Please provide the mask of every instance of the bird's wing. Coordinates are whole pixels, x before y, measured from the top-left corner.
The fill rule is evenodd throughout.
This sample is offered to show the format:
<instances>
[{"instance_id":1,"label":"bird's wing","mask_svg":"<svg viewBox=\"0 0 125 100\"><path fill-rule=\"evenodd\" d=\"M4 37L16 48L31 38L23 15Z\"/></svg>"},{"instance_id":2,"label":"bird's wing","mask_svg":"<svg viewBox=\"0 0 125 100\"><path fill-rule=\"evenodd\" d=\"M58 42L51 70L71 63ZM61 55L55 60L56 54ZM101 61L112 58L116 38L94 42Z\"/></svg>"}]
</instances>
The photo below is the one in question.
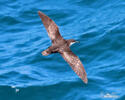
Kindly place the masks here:
<instances>
[{"instance_id":1,"label":"bird's wing","mask_svg":"<svg viewBox=\"0 0 125 100\"><path fill-rule=\"evenodd\" d=\"M84 82L87 84L88 81L87 76L87 75L83 66L79 58L71 51L65 52L65 51L61 53L60 53L65 60L66 62L67 60L67 62L75 72L83 81Z\"/></svg>"},{"instance_id":2,"label":"bird's wing","mask_svg":"<svg viewBox=\"0 0 125 100\"><path fill-rule=\"evenodd\" d=\"M55 24L55 22L43 13L40 11L38 13L47 31L49 36L52 41L62 39L62 36L60 35L58 26Z\"/></svg>"}]
</instances>

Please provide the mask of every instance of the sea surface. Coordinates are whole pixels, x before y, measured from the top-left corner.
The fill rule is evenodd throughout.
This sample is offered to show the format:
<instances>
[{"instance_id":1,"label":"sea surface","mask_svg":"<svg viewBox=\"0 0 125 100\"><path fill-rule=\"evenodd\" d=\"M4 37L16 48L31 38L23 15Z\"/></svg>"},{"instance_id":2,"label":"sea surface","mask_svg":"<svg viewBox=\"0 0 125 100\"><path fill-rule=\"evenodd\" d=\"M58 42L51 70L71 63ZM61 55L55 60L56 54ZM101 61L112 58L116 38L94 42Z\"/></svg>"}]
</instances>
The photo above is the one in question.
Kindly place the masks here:
<instances>
[{"instance_id":1,"label":"sea surface","mask_svg":"<svg viewBox=\"0 0 125 100\"><path fill-rule=\"evenodd\" d=\"M125 100L125 0L0 0L0 100ZM47 15L56 22L59 27L61 35L66 39L74 39L80 41L80 43L77 43L71 46L71 50L80 58L84 66L87 73L88 79L88 84L84 84L82 81L73 71L60 55L61 54L54 54L47 56L42 56L41 52L50 46L51 42L43 25L38 15L39 10Z\"/></svg>"}]
</instances>

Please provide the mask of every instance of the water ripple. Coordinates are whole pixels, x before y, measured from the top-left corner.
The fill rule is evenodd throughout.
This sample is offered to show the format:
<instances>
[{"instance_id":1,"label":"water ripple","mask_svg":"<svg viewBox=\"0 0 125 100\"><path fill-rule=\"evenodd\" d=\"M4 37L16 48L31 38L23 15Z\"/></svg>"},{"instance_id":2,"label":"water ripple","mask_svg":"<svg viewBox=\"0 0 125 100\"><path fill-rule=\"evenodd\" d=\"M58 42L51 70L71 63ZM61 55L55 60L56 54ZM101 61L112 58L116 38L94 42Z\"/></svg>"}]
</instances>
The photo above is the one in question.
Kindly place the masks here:
<instances>
[{"instance_id":1,"label":"water ripple","mask_svg":"<svg viewBox=\"0 0 125 100\"><path fill-rule=\"evenodd\" d=\"M124 96L125 70L124 71L125 65L124 61L125 47L124 48L125 40L125 34L124 36L125 28L124 26L125 22L125 2L120 0L115 1L113 0L108 1L104 0L101 1L97 0L79 0L75 1L69 0L62 1L42 0L43 1L35 0L30 0L26 1L22 0L6 0L4 1L0 1L0 10L1 8L0 17L0 34L1 32L0 39L0 96L1 100L8 100L9 97L13 100L41 100L39 99L48 100L70 100L68 99L77 100L105 100L104 96L101 96L101 94L111 94L113 93L118 96L117 100L124 100ZM81 42L72 46L71 47L72 51L80 58L86 70L88 77L88 85L84 84L79 78L72 70L68 64L64 61L60 54L53 54L49 56L42 56L41 52L50 46L51 42L43 25L37 13L40 10L46 14L56 22L59 27L61 35L66 39L72 38Z\"/></svg>"}]
</instances>

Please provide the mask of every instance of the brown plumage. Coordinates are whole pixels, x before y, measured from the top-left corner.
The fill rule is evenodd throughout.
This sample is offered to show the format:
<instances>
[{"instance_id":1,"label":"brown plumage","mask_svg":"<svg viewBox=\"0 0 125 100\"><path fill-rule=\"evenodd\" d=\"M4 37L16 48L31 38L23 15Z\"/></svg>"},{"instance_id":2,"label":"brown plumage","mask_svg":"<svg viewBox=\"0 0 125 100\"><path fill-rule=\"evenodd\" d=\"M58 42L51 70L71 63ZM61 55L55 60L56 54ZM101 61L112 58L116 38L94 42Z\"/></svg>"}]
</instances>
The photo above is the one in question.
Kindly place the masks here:
<instances>
[{"instance_id":1,"label":"brown plumage","mask_svg":"<svg viewBox=\"0 0 125 100\"><path fill-rule=\"evenodd\" d=\"M42 52L42 55L46 56L52 53L60 53L64 59L71 67L80 78L86 83L88 82L86 73L84 68L79 58L71 51L69 47L74 43L76 42L76 41L72 39L66 40L60 35L58 26L55 23L55 22L43 13L39 11L38 13L47 31L49 36L52 41L52 46L51 46L47 49Z\"/></svg>"}]
</instances>

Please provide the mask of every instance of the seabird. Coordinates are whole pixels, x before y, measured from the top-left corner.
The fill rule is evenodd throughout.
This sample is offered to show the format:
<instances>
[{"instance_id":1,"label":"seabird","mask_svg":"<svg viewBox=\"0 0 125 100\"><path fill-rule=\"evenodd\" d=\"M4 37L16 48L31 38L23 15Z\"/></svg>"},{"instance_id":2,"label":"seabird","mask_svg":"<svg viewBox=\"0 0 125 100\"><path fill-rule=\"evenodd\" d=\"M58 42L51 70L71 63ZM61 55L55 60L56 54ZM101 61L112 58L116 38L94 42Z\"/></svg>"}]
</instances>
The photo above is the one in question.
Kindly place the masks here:
<instances>
[{"instance_id":1,"label":"seabird","mask_svg":"<svg viewBox=\"0 0 125 100\"><path fill-rule=\"evenodd\" d=\"M46 56L52 53L60 53L61 55L64 59L71 67L75 72L83 81L83 82L87 84L88 81L87 76L87 75L83 66L83 65L78 57L70 50L70 47L73 43L78 42L72 39L67 40L62 37L59 31L59 29L55 22L46 15L40 11L38 11L38 13L43 23L44 27L45 27L52 42L52 45L42 52L42 55L45 56Z\"/></svg>"}]
</instances>

